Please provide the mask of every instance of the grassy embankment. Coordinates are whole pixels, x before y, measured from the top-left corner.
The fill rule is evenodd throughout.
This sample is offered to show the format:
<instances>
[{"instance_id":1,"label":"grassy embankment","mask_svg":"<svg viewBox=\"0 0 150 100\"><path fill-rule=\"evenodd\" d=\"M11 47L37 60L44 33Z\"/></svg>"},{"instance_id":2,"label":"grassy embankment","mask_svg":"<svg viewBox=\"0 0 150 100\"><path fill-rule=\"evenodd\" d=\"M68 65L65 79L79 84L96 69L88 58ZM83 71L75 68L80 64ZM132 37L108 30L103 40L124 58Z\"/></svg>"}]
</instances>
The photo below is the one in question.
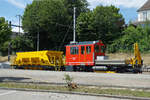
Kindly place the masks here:
<instances>
[{"instance_id":1,"label":"grassy embankment","mask_svg":"<svg viewBox=\"0 0 150 100\"><path fill-rule=\"evenodd\" d=\"M76 92L89 93L104 94L115 95L124 96L128 96L143 97L150 97L150 91L139 90L131 89L121 89L105 88L101 87L89 86L78 86L78 88L76 89L72 89L72 92ZM16 88L31 89L49 90L65 91L69 91L68 92L70 91L68 87L67 86L63 86L47 85L38 84L20 83L12 83L2 82L1 84L0 82L0 87L12 88Z\"/></svg>"},{"instance_id":2,"label":"grassy embankment","mask_svg":"<svg viewBox=\"0 0 150 100\"><path fill-rule=\"evenodd\" d=\"M0 56L0 62L7 62L8 60L8 56ZM10 59L11 64L14 60L15 56L11 56Z\"/></svg>"},{"instance_id":3,"label":"grassy embankment","mask_svg":"<svg viewBox=\"0 0 150 100\"><path fill-rule=\"evenodd\" d=\"M134 57L134 53L116 53L112 54L105 54L110 57L109 58L109 59L116 60L121 60L128 59ZM150 53L144 53L146 54L141 54L141 56L144 62L144 65L149 65L150 67Z\"/></svg>"}]
</instances>

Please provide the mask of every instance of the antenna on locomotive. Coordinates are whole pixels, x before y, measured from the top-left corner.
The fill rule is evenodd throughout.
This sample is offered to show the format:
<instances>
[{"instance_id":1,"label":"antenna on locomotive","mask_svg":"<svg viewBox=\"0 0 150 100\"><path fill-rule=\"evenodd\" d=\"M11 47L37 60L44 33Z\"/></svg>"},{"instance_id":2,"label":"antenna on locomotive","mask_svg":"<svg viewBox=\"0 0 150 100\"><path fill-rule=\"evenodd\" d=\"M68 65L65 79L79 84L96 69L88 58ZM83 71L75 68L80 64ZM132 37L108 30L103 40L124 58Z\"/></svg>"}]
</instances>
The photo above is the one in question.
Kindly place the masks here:
<instances>
[{"instance_id":1,"label":"antenna on locomotive","mask_svg":"<svg viewBox=\"0 0 150 100\"><path fill-rule=\"evenodd\" d=\"M72 44L76 43L76 7L74 7L74 11L73 20L73 41L69 42Z\"/></svg>"}]
</instances>

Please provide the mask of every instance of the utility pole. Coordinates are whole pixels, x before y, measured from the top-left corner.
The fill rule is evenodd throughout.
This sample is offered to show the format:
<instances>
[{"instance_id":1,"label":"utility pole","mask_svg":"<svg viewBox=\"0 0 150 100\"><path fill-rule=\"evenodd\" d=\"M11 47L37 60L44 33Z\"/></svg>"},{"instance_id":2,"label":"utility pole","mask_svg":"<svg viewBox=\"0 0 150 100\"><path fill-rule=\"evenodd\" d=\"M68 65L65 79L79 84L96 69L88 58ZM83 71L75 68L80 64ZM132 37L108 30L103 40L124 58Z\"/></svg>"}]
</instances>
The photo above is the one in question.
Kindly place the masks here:
<instances>
[{"instance_id":1,"label":"utility pole","mask_svg":"<svg viewBox=\"0 0 150 100\"><path fill-rule=\"evenodd\" d=\"M9 42L8 47L8 61L10 61L11 48L11 42Z\"/></svg>"},{"instance_id":2,"label":"utility pole","mask_svg":"<svg viewBox=\"0 0 150 100\"><path fill-rule=\"evenodd\" d=\"M11 28L12 24L10 20L9 23L9 28Z\"/></svg>"},{"instance_id":3,"label":"utility pole","mask_svg":"<svg viewBox=\"0 0 150 100\"><path fill-rule=\"evenodd\" d=\"M21 22L21 17L23 16L19 15L15 15L19 17L19 34L20 34Z\"/></svg>"},{"instance_id":4,"label":"utility pole","mask_svg":"<svg viewBox=\"0 0 150 100\"><path fill-rule=\"evenodd\" d=\"M75 44L76 40L76 7L74 7L74 14L73 23L74 21L73 30L73 41Z\"/></svg>"},{"instance_id":5,"label":"utility pole","mask_svg":"<svg viewBox=\"0 0 150 100\"><path fill-rule=\"evenodd\" d=\"M40 40L39 27L40 27L39 24L39 16L37 14L36 18L37 16L37 51L39 51L39 46ZM37 11L40 3L40 2L41 1L37 1Z\"/></svg>"},{"instance_id":6,"label":"utility pole","mask_svg":"<svg viewBox=\"0 0 150 100\"><path fill-rule=\"evenodd\" d=\"M40 38L39 33L39 27L38 25L38 29L37 38L37 51L39 51L39 36Z\"/></svg>"}]
</instances>

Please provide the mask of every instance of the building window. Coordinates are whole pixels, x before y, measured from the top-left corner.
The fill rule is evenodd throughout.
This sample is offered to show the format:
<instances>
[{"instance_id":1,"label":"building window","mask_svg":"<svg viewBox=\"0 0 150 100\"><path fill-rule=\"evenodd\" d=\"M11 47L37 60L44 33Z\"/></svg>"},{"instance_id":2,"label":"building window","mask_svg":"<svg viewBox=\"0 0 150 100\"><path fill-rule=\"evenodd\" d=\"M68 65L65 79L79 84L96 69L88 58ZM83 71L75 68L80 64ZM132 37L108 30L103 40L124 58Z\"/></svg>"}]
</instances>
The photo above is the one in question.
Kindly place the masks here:
<instances>
[{"instance_id":1,"label":"building window","mask_svg":"<svg viewBox=\"0 0 150 100\"><path fill-rule=\"evenodd\" d=\"M146 21L147 19L147 12L143 12L143 21Z\"/></svg>"},{"instance_id":2,"label":"building window","mask_svg":"<svg viewBox=\"0 0 150 100\"><path fill-rule=\"evenodd\" d=\"M81 54L84 54L85 52L85 47L83 46L81 46Z\"/></svg>"},{"instance_id":3,"label":"building window","mask_svg":"<svg viewBox=\"0 0 150 100\"><path fill-rule=\"evenodd\" d=\"M147 14L147 20L150 20L150 12L148 13Z\"/></svg>"},{"instance_id":4,"label":"building window","mask_svg":"<svg viewBox=\"0 0 150 100\"><path fill-rule=\"evenodd\" d=\"M142 21L142 13L140 11L138 14L138 20L139 22Z\"/></svg>"},{"instance_id":5,"label":"building window","mask_svg":"<svg viewBox=\"0 0 150 100\"><path fill-rule=\"evenodd\" d=\"M86 46L86 53L89 54L91 53L91 46Z\"/></svg>"},{"instance_id":6,"label":"building window","mask_svg":"<svg viewBox=\"0 0 150 100\"><path fill-rule=\"evenodd\" d=\"M78 54L79 50L78 51L78 47L71 47L70 52L70 54Z\"/></svg>"}]
</instances>

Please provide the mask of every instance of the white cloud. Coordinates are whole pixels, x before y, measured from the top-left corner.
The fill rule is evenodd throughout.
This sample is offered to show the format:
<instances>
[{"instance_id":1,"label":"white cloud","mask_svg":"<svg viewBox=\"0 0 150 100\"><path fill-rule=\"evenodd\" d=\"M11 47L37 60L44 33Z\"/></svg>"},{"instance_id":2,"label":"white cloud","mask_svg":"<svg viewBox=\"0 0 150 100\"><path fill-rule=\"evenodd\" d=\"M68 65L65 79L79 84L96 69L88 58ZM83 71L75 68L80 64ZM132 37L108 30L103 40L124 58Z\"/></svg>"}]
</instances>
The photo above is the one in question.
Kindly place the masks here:
<instances>
[{"instance_id":1,"label":"white cloud","mask_svg":"<svg viewBox=\"0 0 150 100\"><path fill-rule=\"evenodd\" d=\"M129 8L138 8L142 6L147 0L86 0L89 2L90 6L90 8L94 8L98 5L114 5L118 7L121 6ZM25 8L27 3L30 3L34 0L7 0L8 2L20 8L24 9Z\"/></svg>"},{"instance_id":2,"label":"white cloud","mask_svg":"<svg viewBox=\"0 0 150 100\"><path fill-rule=\"evenodd\" d=\"M98 5L114 5L118 7L123 6L121 7L132 8L139 8L148 0L88 0L88 1L90 4L90 8L94 8Z\"/></svg>"},{"instance_id":3,"label":"white cloud","mask_svg":"<svg viewBox=\"0 0 150 100\"><path fill-rule=\"evenodd\" d=\"M31 0L5 0L8 2L14 5L19 8L24 9L25 8L27 3L31 3L33 1Z\"/></svg>"},{"instance_id":4,"label":"white cloud","mask_svg":"<svg viewBox=\"0 0 150 100\"><path fill-rule=\"evenodd\" d=\"M19 27L12 26L12 31L15 32L19 32ZM13 23L11 24L15 25L19 25L19 23L17 19L11 22ZM23 29L21 28L20 27L20 32L23 33L24 33ZM21 25L22 27L22 24Z\"/></svg>"},{"instance_id":5,"label":"white cloud","mask_svg":"<svg viewBox=\"0 0 150 100\"><path fill-rule=\"evenodd\" d=\"M19 2L16 0L7 0L8 2L20 8L23 8L24 10L25 6L23 3Z\"/></svg>"},{"instance_id":6,"label":"white cloud","mask_svg":"<svg viewBox=\"0 0 150 100\"><path fill-rule=\"evenodd\" d=\"M19 27L13 27L12 30L14 32L19 32ZM21 28L20 27L20 32L23 33L24 33L23 29Z\"/></svg>"},{"instance_id":7,"label":"white cloud","mask_svg":"<svg viewBox=\"0 0 150 100\"><path fill-rule=\"evenodd\" d=\"M120 6L130 8L139 8L148 0L86 0L89 2L90 6L90 8L94 8L98 5L114 5L118 7ZM7 0L8 2L20 8L24 9L25 8L27 3L30 3L34 0Z\"/></svg>"}]
</instances>

